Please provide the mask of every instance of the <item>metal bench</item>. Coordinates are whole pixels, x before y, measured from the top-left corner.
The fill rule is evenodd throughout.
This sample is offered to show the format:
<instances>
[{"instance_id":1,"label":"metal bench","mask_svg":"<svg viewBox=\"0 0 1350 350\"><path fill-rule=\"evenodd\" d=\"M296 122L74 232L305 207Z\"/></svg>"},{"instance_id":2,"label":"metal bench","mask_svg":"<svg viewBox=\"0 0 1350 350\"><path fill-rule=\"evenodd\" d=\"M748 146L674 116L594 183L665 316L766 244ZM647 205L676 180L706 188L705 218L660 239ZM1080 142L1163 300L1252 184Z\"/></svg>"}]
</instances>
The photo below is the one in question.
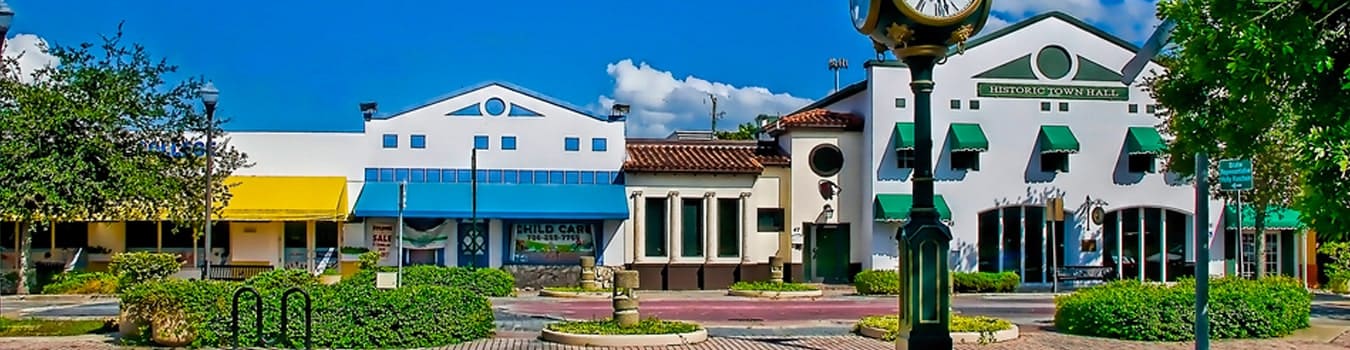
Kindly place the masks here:
<instances>
[{"instance_id":1,"label":"metal bench","mask_svg":"<svg viewBox=\"0 0 1350 350\"><path fill-rule=\"evenodd\" d=\"M234 281L242 281L261 273L273 270L275 267L268 265L211 265L209 271L208 279Z\"/></svg>"},{"instance_id":2,"label":"metal bench","mask_svg":"<svg viewBox=\"0 0 1350 350\"><path fill-rule=\"evenodd\" d=\"M1054 292L1058 291L1059 282L1068 281L1106 281L1114 276L1114 271L1113 267L1105 266L1063 266L1055 268L1055 276L1056 280L1053 284Z\"/></svg>"}]
</instances>

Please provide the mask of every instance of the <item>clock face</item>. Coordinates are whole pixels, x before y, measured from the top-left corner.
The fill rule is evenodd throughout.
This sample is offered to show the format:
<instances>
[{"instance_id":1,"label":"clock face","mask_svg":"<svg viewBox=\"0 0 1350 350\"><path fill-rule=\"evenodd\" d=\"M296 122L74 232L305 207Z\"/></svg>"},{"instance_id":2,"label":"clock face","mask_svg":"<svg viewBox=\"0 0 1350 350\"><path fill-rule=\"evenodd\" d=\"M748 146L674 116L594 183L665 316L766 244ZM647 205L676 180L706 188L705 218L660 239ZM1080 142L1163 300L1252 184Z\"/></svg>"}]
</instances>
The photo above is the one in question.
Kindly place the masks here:
<instances>
[{"instance_id":1,"label":"clock face","mask_svg":"<svg viewBox=\"0 0 1350 350\"><path fill-rule=\"evenodd\" d=\"M855 28L860 30L864 28L871 11L871 2L875 0L849 0L849 9L852 21L855 26Z\"/></svg>"},{"instance_id":2,"label":"clock face","mask_svg":"<svg viewBox=\"0 0 1350 350\"><path fill-rule=\"evenodd\" d=\"M964 13L972 7L976 5L977 0L903 0L906 5L917 12L926 16L943 19L952 18Z\"/></svg>"}]
</instances>

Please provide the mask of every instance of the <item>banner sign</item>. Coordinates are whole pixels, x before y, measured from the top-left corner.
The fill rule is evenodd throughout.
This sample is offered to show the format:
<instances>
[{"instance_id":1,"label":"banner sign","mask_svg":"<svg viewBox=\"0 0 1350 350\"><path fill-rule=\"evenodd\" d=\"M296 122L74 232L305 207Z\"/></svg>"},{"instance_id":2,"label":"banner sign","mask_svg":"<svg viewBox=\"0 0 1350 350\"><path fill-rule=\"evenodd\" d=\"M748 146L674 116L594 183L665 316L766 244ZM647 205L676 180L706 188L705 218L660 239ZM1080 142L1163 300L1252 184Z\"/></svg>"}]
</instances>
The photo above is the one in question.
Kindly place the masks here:
<instances>
[{"instance_id":1,"label":"banner sign","mask_svg":"<svg viewBox=\"0 0 1350 350\"><path fill-rule=\"evenodd\" d=\"M981 97L1010 98L1055 99L1084 100L1124 101L1129 99L1129 87L1106 87L1084 86L1025 84L977 83L977 95Z\"/></svg>"},{"instance_id":2,"label":"banner sign","mask_svg":"<svg viewBox=\"0 0 1350 350\"><path fill-rule=\"evenodd\" d=\"M440 250L445 248L450 238L451 230L450 228L452 220L438 219L417 219L409 218L404 220L403 244L405 249L432 250Z\"/></svg>"},{"instance_id":3,"label":"banner sign","mask_svg":"<svg viewBox=\"0 0 1350 350\"><path fill-rule=\"evenodd\" d=\"M370 223L370 235L371 249L380 253L380 265L395 265L397 262L396 257L392 257L390 251L394 240L395 230L392 222L388 223Z\"/></svg>"},{"instance_id":4,"label":"banner sign","mask_svg":"<svg viewBox=\"0 0 1350 350\"><path fill-rule=\"evenodd\" d=\"M557 265L573 265L579 262L580 256L594 256L597 225L586 223L519 223L511 225L510 230L513 243L511 247L511 262L526 264Z\"/></svg>"}]
</instances>

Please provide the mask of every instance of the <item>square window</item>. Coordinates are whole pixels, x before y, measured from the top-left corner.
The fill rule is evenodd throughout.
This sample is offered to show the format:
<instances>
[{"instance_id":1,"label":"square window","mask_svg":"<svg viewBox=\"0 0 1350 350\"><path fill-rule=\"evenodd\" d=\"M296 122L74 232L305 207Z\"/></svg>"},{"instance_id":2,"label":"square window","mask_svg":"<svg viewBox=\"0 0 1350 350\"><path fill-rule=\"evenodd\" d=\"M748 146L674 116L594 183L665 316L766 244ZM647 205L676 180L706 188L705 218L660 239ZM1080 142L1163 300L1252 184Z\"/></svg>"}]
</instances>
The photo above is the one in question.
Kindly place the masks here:
<instances>
[{"instance_id":1,"label":"square window","mask_svg":"<svg viewBox=\"0 0 1350 350\"><path fill-rule=\"evenodd\" d=\"M578 171L566 171L564 181L565 184L577 184L581 181L579 180L580 175Z\"/></svg>"},{"instance_id":2,"label":"square window","mask_svg":"<svg viewBox=\"0 0 1350 350\"><path fill-rule=\"evenodd\" d=\"M1058 110L1061 112L1065 112L1069 111L1069 104L1066 102L1062 102L1058 104Z\"/></svg>"},{"instance_id":3,"label":"square window","mask_svg":"<svg viewBox=\"0 0 1350 350\"><path fill-rule=\"evenodd\" d=\"M1150 104L1151 105L1146 105L1146 113L1150 113L1151 114L1156 113L1156 105Z\"/></svg>"},{"instance_id":4,"label":"square window","mask_svg":"<svg viewBox=\"0 0 1350 350\"><path fill-rule=\"evenodd\" d=\"M905 98L896 98L895 101L895 107L898 108L906 108L906 106L907 102Z\"/></svg>"},{"instance_id":5,"label":"square window","mask_svg":"<svg viewBox=\"0 0 1350 350\"><path fill-rule=\"evenodd\" d=\"M431 183L441 183L441 171L438 169L425 169L426 182Z\"/></svg>"},{"instance_id":6,"label":"square window","mask_svg":"<svg viewBox=\"0 0 1350 350\"><path fill-rule=\"evenodd\" d=\"M390 182L395 181L395 170L391 168L384 168L380 170L380 175L379 180L385 182Z\"/></svg>"},{"instance_id":7,"label":"square window","mask_svg":"<svg viewBox=\"0 0 1350 350\"><path fill-rule=\"evenodd\" d=\"M1056 172L1065 173L1069 172L1069 153L1043 153L1041 156L1041 170L1044 172Z\"/></svg>"},{"instance_id":8,"label":"square window","mask_svg":"<svg viewBox=\"0 0 1350 350\"><path fill-rule=\"evenodd\" d=\"M592 138L592 151L598 152L602 152L607 151L607 138Z\"/></svg>"},{"instance_id":9,"label":"square window","mask_svg":"<svg viewBox=\"0 0 1350 350\"><path fill-rule=\"evenodd\" d=\"M1129 172L1134 173L1156 173L1155 158L1153 154L1132 154L1127 156L1129 157L1128 162Z\"/></svg>"},{"instance_id":10,"label":"square window","mask_svg":"<svg viewBox=\"0 0 1350 350\"><path fill-rule=\"evenodd\" d=\"M487 174L487 183L501 183L503 180L503 174L502 170L489 170Z\"/></svg>"},{"instance_id":11,"label":"square window","mask_svg":"<svg viewBox=\"0 0 1350 350\"><path fill-rule=\"evenodd\" d=\"M480 182L480 183L489 181L488 170L483 169L479 169L476 173L476 180Z\"/></svg>"},{"instance_id":12,"label":"square window","mask_svg":"<svg viewBox=\"0 0 1350 350\"><path fill-rule=\"evenodd\" d=\"M483 135L475 135L474 138L474 148L480 150L484 150L488 149L489 136Z\"/></svg>"},{"instance_id":13,"label":"square window","mask_svg":"<svg viewBox=\"0 0 1350 350\"><path fill-rule=\"evenodd\" d=\"M591 171L584 171L580 173L580 184L595 184L595 172Z\"/></svg>"},{"instance_id":14,"label":"square window","mask_svg":"<svg viewBox=\"0 0 1350 350\"><path fill-rule=\"evenodd\" d=\"M952 99L954 100L950 100L950 108L953 109L957 110L961 109L961 102L960 100Z\"/></svg>"},{"instance_id":15,"label":"square window","mask_svg":"<svg viewBox=\"0 0 1350 350\"><path fill-rule=\"evenodd\" d=\"M597 184L611 184L611 179L610 172L606 171L600 171L595 174L596 177L595 182Z\"/></svg>"},{"instance_id":16,"label":"square window","mask_svg":"<svg viewBox=\"0 0 1350 350\"><path fill-rule=\"evenodd\" d=\"M530 184L534 183L533 171L527 170L519 170L519 184Z\"/></svg>"},{"instance_id":17,"label":"square window","mask_svg":"<svg viewBox=\"0 0 1350 350\"><path fill-rule=\"evenodd\" d=\"M398 136L395 134L384 134L382 140L383 148L390 149L398 147Z\"/></svg>"},{"instance_id":18,"label":"square window","mask_svg":"<svg viewBox=\"0 0 1350 350\"><path fill-rule=\"evenodd\" d=\"M915 167L916 157L916 152L913 150L901 150L897 152L897 167L903 169L911 169Z\"/></svg>"},{"instance_id":19,"label":"square window","mask_svg":"<svg viewBox=\"0 0 1350 350\"><path fill-rule=\"evenodd\" d=\"M1051 103L1049 102L1041 102L1040 109L1042 111L1051 111Z\"/></svg>"},{"instance_id":20,"label":"square window","mask_svg":"<svg viewBox=\"0 0 1350 350\"><path fill-rule=\"evenodd\" d=\"M780 208L757 208L757 232L782 232L785 228L784 221L785 223L784 209Z\"/></svg>"},{"instance_id":21,"label":"square window","mask_svg":"<svg viewBox=\"0 0 1350 350\"><path fill-rule=\"evenodd\" d=\"M549 172L545 170L538 170L534 171L533 182L537 184L550 184L549 177L550 179ZM561 181L557 182L561 184Z\"/></svg>"},{"instance_id":22,"label":"square window","mask_svg":"<svg viewBox=\"0 0 1350 350\"><path fill-rule=\"evenodd\" d=\"M502 182L509 184L515 184L519 182L519 172L515 170L502 170Z\"/></svg>"},{"instance_id":23,"label":"square window","mask_svg":"<svg viewBox=\"0 0 1350 350\"><path fill-rule=\"evenodd\" d=\"M410 135L410 147L414 149L424 149L426 146L426 139L425 135Z\"/></svg>"},{"instance_id":24,"label":"square window","mask_svg":"<svg viewBox=\"0 0 1350 350\"><path fill-rule=\"evenodd\" d=\"M425 182L426 178L424 169L411 169L410 182Z\"/></svg>"},{"instance_id":25,"label":"square window","mask_svg":"<svg viewBox=\"0 0 1350 350\"><path fill-rule=\"evenodd\" d=\"M409 169L396 169L395 172L395 181L408 181L409 175Z\"/></svg>"},{"instance_id":26,"label":"square window","mask_svg":"<svg viewBox=\"0 0 1350 350\"><path fill-rule=\"evenodd\" d=\"M980 171L980 152L969 151L951 152L951 166L953 170L959 170Z\"/></svg>"},{"instance_id":27,"label":"square window","mask_svg":"<svg viewBox=\"0 0 1350 350\"><path fill-rule=\"evenodd\" d=\"M978 100L970 100L968 103L970 111L971 110L979 110L980 108L980 101Z\"/></svg>"},{"instance_id":28,"label":"square window","mask_svg":"<svg viewBox=\"0 0 1350 350\"><path fill-rule=\"evenodd\" d=\"M375 168L366 168L364 175L364 181L369 182L375 182L379 181L379 170Z\"/></svg>"},{"instance_id":29,"label":"square window","mask_svg":"<svg viewBox=\"0 0 1350 350\"><path fill-rule=\"evenodd\" d=\"M457 182L456 170L452 169L441 169L441 178L443 182L448 183L453 183Z\"/></svg>"},{"instance_id":30,"label":"square window","mask_svg":"<svg viewBox=\"0 0 1350 350\"><path fill-rule=\"evenodd\" d=\"M501 150L513 150L517 149L517 141L516 136L501 136Z\"/></svg>"},{"instance_id":31,"label":"square window","mask_svg":"<svg viewBox=\"0 0 1350 350\"><path fill-rule=\"evenodd\" d=\"M553 170L555 171L549 171L549 184L564 184L564 171Z\"/></svg>"},{"instance_id":32,"label":"square window","mask_svg":"<svg viewBox=\"0 0 1350 350\"><path fill-rule=\"evenodd\" d=\"M565 140L565 151L579 151L579 138L573 137L566 137Z\"/></svg>"},{"instance_id":33,"label":"square window","mask_svg":"<svg viewBox=\"0 0 1350 350\"><path fill-rule=\"evenodd\" d=\"M1136 104L1129 104L1128 107L1128 113L1138 113L1138 105Z\"/></svg>"},{"instance_id":34,"label":"square window","mask_svg":"<svg viewBox=\"0 0 1350 350\"><path fill-rule=\"evenodd\" d=\"M468 169L458 169L457 172L457 183L469 183L472 181L473 175L472 171Z\"/></svg>"}]
</instances>

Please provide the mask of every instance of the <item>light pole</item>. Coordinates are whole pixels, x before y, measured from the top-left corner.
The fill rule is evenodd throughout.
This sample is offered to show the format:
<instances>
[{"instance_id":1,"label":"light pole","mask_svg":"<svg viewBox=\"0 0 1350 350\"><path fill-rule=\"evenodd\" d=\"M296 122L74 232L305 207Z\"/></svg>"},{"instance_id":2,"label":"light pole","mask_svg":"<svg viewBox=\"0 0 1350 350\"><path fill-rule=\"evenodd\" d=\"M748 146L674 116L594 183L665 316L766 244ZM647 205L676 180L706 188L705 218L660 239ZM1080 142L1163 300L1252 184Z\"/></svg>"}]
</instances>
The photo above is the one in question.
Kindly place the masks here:
<instances>
[{"instance_id":1,"label":"light pole","mask_svg":"<svg viewBox=\"0 0 1350 350\"><path fill-rule=\"evenodd\" d=\"M932 115L933 70L936 65L945 62L950 47L955 45L961 52L966 41L984 27L990 12L991 0L970 0L938 5L919 0L849 0L849 11L855 30L869 38L878 54L890 51L908 66L915 103L914 110L916 163L913 175L913 201L909 219L901 231L897 231L900 283L900 329L896 349L952 349L953 341L950 335L950 279L948 261L951 236L950 229L942 223L934 205Z\"/></svg>"},{"instance_id":2,"label":"light pole","mask_svg":"<svg viewBox=\"0 0 1350 350\"><path fill-rule=\"evenodd\" d=\"M14 16L16 12L6 4L4 0L0 0L0 55L2 55L4 50L6 37Z\"/></svg>"},{"instance_id":3,"label":"light pole","mask_svg":"<svg viewBox=\"0 0 1350 350\"><path fill-rule=\"evenodd\" d=\"M202 273L202 279L209 279L211 265L213 200L212 195L213 179L212 181L213 153L214 113L219 97L219 92L211 82L207 82L198 92L204 106L206 115L206 125L204 129L206 136L205 152L206 160L205 185L205 223L204 227L205 247L205 263Z\"/></svg>"},{"instance_id":4,"label":"light pole","mask_svg":"<svg viewBox=\"0 0 1350 350\"><path fill-rule=\"evenodd\" d=\"M848 63L847 59L839 58L830 58L828 62L828 68L833 72L834 78L834 90L836 93L839 89L839 71L848 68Z\"/></svg>"},{"instance_id":5,"label":"light pole","mask_svg":"<svg viewBox=\"0 0 1350 350\"><path fill-rule=\"evenodd\" d=\"M398 253L397 256L398 261L397 266L396 288L400 288L403 275L404 257L404 211L406 207L407 197L407 193L406 189L407 185L407 181L399 181L399 198L398 202L397 226Z\"/></svg>"}]
</instances>

